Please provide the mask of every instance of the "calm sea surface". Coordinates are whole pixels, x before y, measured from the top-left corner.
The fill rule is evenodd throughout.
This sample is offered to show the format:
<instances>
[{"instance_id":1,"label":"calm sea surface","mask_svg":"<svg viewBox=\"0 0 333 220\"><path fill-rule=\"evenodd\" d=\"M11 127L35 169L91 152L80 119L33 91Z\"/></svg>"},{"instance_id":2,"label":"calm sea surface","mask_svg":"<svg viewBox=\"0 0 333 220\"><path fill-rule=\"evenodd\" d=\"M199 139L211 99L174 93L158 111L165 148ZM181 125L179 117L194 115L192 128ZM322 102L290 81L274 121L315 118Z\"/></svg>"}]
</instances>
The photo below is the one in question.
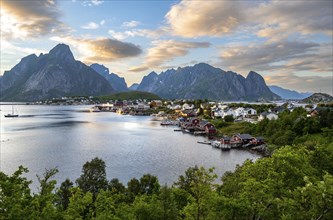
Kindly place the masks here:
<instances>
[{"instance_id":1,"label":"calm sea surface","mask_svg":"<svg viewBox=\"0 0 333 220\"><path fill-rule=\"evenodd\" d=\"M91 106L51 106L19 105L15 106L20 116L19 118L5 118L4 115L11 112L12 105L1 105L1 138L0 159L1 171L11 175L21 164L29 169L28 178L34 181L31 187L36 188L36 174L42 175L46 169L57 167L60 172L55 176L59 184L68 177L74 182L80 175L84 163L96 157L102 158L106 162L108 179L117 178L125 184L133 177L139 178L146 173L157 175L161 184L172 184L188 168L195 165L216 168L216 173L221 177L224 172L234 170L237 164L241 164L247 159L255 160L261 156L246 151L234 150L223 152L208 145L198 144L197 141L204 141L205 137L198 137L173 131L176 127L162 127L157 121L151 121L150 117L134 116L125 116L107 112L93 113L79 112Z\"/></svg>"}]
</instances>

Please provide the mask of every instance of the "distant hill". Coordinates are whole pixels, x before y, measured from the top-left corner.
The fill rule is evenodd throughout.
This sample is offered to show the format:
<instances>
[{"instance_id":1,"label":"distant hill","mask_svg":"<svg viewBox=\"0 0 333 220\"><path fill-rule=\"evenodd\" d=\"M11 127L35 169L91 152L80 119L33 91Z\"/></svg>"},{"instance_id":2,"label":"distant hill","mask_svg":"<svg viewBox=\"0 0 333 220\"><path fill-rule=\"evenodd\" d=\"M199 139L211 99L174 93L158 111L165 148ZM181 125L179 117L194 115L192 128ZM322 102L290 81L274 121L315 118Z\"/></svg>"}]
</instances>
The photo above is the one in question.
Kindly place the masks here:
<instances>
[{"instance_id":1,"label":"distant hill","mask_svg":"<svg viewBox=\"0 0 333 220\"><path fill-rule=\"evenodd\" d=\"M129 91L131 92L126 92L118 93L110 95L104 96L100 96L98 97L99 99L107 101L108 100L135 100L140 99L155 100L159 100L161 99L159 96L152 93L139 91Z\"/></svg>"},{"instance_id":2,"label":"distant hill","mask_svg":"<svg viewBox=\"0 0 333 220\"><path fill-rule=\"evenodd\" d=\"M109 74L109 69L103 65L101 65L96 63L89 66L102 76L105 77L115 91L116 92L121 92L128 91L127 85L124 78L123 77L119 77L117 74L113 73Z\"/></svg>"},{"instance_id":3,"label":"distant hill","mask_svg":"<svg viewBox=\"0 0 333 220\"><path fill-rule=\"evenodd\" d=\"M129 90L137 90L137 89L139 85L138 83L133 83L129 88Z\"/></svg>"},{"instance_id":4,"label":"distant hill","mask_svg":"<svg viewBox=\"0 0 333 220\"><path fill-rule=\"evenodd\" d=\"M156 94L163 98L198 99L220 100L229 101L267 101L280 99L280 97L269 90L262 76L252 70L246 78L236 73L227 70L227 72L204 63L200 63L193 66L183 67L185 68L170 69L159 74L152 72L143 78L137 90L151 92Z\"/></svg>"},{"instance_id":5,"label":"distant hill","mask_svg":"<svg viewBox=\"0 0 333 220\"><path fill-rule=\"evenodd\" d=\"M323 93L315 93L309 97L302 100L302 102L307 103L328 103L333 102L333 97L330 95Z\"/></svg>"},{"instance_id":6,"label":"distant hill","mask_svg":"<svg viewBox=\"0 0 333 220\"><path fill-rule=\"evenodd\" d=\"M303 99L308 97L312 95L312 93L302 93L292 90L281 88L283 87L276 86L272 85L274 86L268 86L271 91L276 94L280 96L281 98L286 99Z\"/></svg>"},{"instance_id":7,"label":"distant hill","mask_svg":"<svg viewBox=\"0 0 333 220\"><path fill-rule=\"evenodd\" d=\"M36 101L51 98L55 98L65 96L85 96L92 95L94 96L112 93L114 90L105 78L101 76L92 69L83 63L75 60L69 46L63 44L59 44L47 54L40 54L38 57L34 54L28 56L21 59L21 61L10 70L5 72L0 82L1 97L0 98L1 101Z\"/></svg>"}]
</instances>

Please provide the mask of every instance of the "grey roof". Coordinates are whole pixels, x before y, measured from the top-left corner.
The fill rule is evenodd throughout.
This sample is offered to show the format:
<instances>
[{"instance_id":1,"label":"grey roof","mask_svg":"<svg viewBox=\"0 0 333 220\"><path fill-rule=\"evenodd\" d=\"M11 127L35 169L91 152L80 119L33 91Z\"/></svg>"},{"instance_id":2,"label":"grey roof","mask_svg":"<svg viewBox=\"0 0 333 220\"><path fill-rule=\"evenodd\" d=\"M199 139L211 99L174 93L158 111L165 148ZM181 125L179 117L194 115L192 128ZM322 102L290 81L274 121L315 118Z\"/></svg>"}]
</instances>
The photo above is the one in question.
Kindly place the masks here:
<instances>
[{"instance_id":1,"label":"grey roof","mask_svg":"<svg viewBox=\"0 0 333 220\"><path fill-rule=\"evenodd\" d=\"M230 137L225 136L220 139L229 140L230 140Z\"/></svg>"},{"instance_id":2,"label":"grey roof","mask_svg":"<svg viewBox=\"0 0 333 220\"><path fill-rule=\"evenodd\" d=\"M252 139L253 137L249 134L241 134L239 135L241 139Z\"/></svg>"}]
</instances>

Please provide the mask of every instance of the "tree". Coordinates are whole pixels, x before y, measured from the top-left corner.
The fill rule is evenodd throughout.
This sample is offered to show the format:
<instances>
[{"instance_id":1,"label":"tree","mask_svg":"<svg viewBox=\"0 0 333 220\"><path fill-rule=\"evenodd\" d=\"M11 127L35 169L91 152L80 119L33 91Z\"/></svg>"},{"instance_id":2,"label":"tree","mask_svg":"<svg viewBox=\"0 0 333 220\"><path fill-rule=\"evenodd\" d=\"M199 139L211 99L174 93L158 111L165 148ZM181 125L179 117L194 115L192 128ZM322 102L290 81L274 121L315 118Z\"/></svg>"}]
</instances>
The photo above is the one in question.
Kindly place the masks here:
<instances>
[{"instance_id":1,"label":"tree","mask_svg":"<svg viewBox=\"0 0 333 220\"><path fill-rule=\"evenodd\" d=\"M214 167L207 170L202 167L198 168L197 166L193 168L189 168L185 173L185 177L181 176L176 184L185 189L187 189L191 196L189 200L190 201L184 209L183 212L187 218L192 219L201 220L199 219L204 219L208 216L209 210L209 204L212 197L214 193L216 187L213 183L218 176L214 173Z\"/></svg>"},{"instance_id":2,"label":"tree","mask_svg":"<svg viewBox=\"0 0 333 220\"><path fill-rule=\"evenodd\" d=\"M141 193L140 182L140 181L135 178L132 178L127 184L127 196L129 201L132 202L133 202L134 198Z\"/></svg>"},{"instance_id":3,"label":"tree","mask_svg":"<svg viewBox=\"0 0 333 220\"><path fill-rule=\"evenodd\" d=\"M32 212L31 207L32 198L31 193L29 186L32 183L24 177L22 177L23 174L28 172L28 169L21 166L11 175L13 176L8 176L2 172L0 172L0 213L1 219L26 219L30 217Z\"/></svg>"},{"instance_id":4,"label":"tree","mask_svg":"<svg viewBox=\"0 0 333 220\"><path fill-rule=\"evenodd\" d=\"M66 210L68 206L70 198L72 195L71 190L73 187L73 182L68 179L67 179L62 183L61 184L59 191L58 189L57 196L57 204L64 210Z\"/></svg>"},{"instance_id":5,"label":"tree","mask_svg":"<svg viewBox=\"0 0 333 220\"><path fill-rule=\"evenodd\" d=\"M116 194L119 193L124 193L125 191L125 186L118 180L120 179L114 178L109 182L108 188L110 192L111 190L111 192Z\"/></svg>"},{"instance_id":6,"label":"tree","mask_svg":"<svg viewBox=\"0 0 333 220\"><path fill-rule=\"evenodd\" d=\"M160 189L160 185L157 177L149 174L144 174L140 179L140 188L141 194L145 194L150 195L158 193L159 189Z\"/></svg>"},{"instance_id":7,"label":"tree","mask_svg":"<svg viewBox=\"0 0 333 220\"><path fill-rule=\"evenodd\" d=\"M224 117L224 121L227 122L233 122L234 121L234 117L231 115L227 115Z\"/></svg>"},{"instance_id":8,"label":"tree","mask_svg":"<svg viewBox=\"0 0 333 220\"><path fill-rule=\"evenodd\" d=\"M64 215L64 219L69 219L67 220L76 219L90 219L93 217L94 213L93 208L94 210L93 194L89 191L85 193L81 189L77 187L74 187L71 189L72 195L70 199L70 202L67 209L65 210Z\"/></svg>"},{"instance_id":9,"label":"tree","mask_svg":"<svg viewBox=\"0 0 333 220\"><path fill-rule=\"evenodd\" d=\"M167 187L167 185L165 185L165 186L161 188L159 196L159 204L161 208L161 219L166 220L176 220L178 217L178 212L175 200L172 189Z\"/></svg>"},{"instance_id":10,"label":"tree","mask_svg":"<svg viewBox=\"0 0 333 220\"><path fill-rule=\"evenodd\" d=\"M37 219L58 219L60 218L60 214L56 208L55 204L56 202L56 197L54 191L56 183L56 180L51 180L52 176L53 178L56 173L58 173L58 169L55 168L48 170L47 169L41 178L38 174L37 178L40 184L40 190L39 194L35 194L32 202L32 206L31 209L33 210L33 214L30 218Z\"/></svg>"},{"instance_id":11,"label":"tree","mask_svg":"<svg viewBox=\"0 0 333 220\"><path fill-rule=\"evenodd\" d=\"M140 220L157 220L162 219L162 212L161 208L158 204L158 200L156 195L149 196L147 195L141 195L143 196L138 196L136 197L134 202L133 203L133 209L135 217L135 219Z\"/></svg>"},{"instance_id":12,"label":"tree","mask_svg":"<svg viewBox=\"0 0 333 220\"><path fill-rule=\"evenodd\" d=\"M83 167L81 176L76 180L76 182L80 189L84 192L91 192L93 195L94 200L99 190L106 190L108 186L108 182L106 178L105 162L103 160L96 157L92 160L90 162L86 162Z\"/></svg>"}]
</instances>

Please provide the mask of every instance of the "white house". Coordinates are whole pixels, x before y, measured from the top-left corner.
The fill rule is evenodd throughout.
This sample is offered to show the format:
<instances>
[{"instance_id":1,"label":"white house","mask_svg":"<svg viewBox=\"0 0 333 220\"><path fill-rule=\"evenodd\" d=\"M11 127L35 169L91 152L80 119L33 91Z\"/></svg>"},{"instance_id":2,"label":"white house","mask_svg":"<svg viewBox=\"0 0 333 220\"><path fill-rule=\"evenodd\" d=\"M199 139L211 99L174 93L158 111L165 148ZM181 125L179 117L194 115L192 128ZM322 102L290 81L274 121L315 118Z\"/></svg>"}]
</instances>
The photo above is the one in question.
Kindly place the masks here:
<instances>
[{"instance_id":1,"label":"white house","mask_svg":"<svg viewBox=\"0 0 333 220\"><path fill-rule=\"evenodd\" d=\"M194 109L194 105L193 104L191 105L187 104L189 103L184 103L182 106L182 110L190 110Z\"/></svg>"},{"instance_id":2,"label":"white house","mask_svg":"<svg viewBox=\"0 0 333 220\"><path fill-rule=\"evenodd\" d=\"M236 117L239 117L244 115L244 108L242 107L238 107L238 108L234 110L234 111L236 115Z\"/></svg>"},{"instance_id":3,"label":"white house","mask_svg":"<svg viewBox=\"0 0 333 220\"><path fill-rule=\"evenodd\" d=\"M271 120L275 119L274 120L278 119L278 115L274 113L270 112L265 112L261 113L258 119L258 121L260 121L266 118L270 120Z\"/></svg>"},{"instance_id":4,"label":"white house","mask_svg":"<svg viewBox=\"0 0 333 220\"><path fill-rule=\"evenodd\" d=\"M257 111L255 109L251 108L246 108L244 111L244 112L243 116L246 117L250 115L257 115Z\"/></svg>"},{"instance_id":5,"label":"white house","mask_svg":"<svg viewBox=\"0 0 333 220\"><path fill-rule=\"evenodd\" d=\"M235 117L236 119L236 113L233 109L229 108L231 109L227 109L223 111L223 118L228 115L232 115L234 119Z\"/></svg>"},{"instance_id":6,"label":"white house","mask_svg":"<svg viewBox=\"0 0 333 220\"><path fill-rule=\"evenodd\" d=\"M215 118L223 118L224 116L224 111L220 109L215 109L213 112L215 113L213 114Z\"/></svg>"}]
</instances>

